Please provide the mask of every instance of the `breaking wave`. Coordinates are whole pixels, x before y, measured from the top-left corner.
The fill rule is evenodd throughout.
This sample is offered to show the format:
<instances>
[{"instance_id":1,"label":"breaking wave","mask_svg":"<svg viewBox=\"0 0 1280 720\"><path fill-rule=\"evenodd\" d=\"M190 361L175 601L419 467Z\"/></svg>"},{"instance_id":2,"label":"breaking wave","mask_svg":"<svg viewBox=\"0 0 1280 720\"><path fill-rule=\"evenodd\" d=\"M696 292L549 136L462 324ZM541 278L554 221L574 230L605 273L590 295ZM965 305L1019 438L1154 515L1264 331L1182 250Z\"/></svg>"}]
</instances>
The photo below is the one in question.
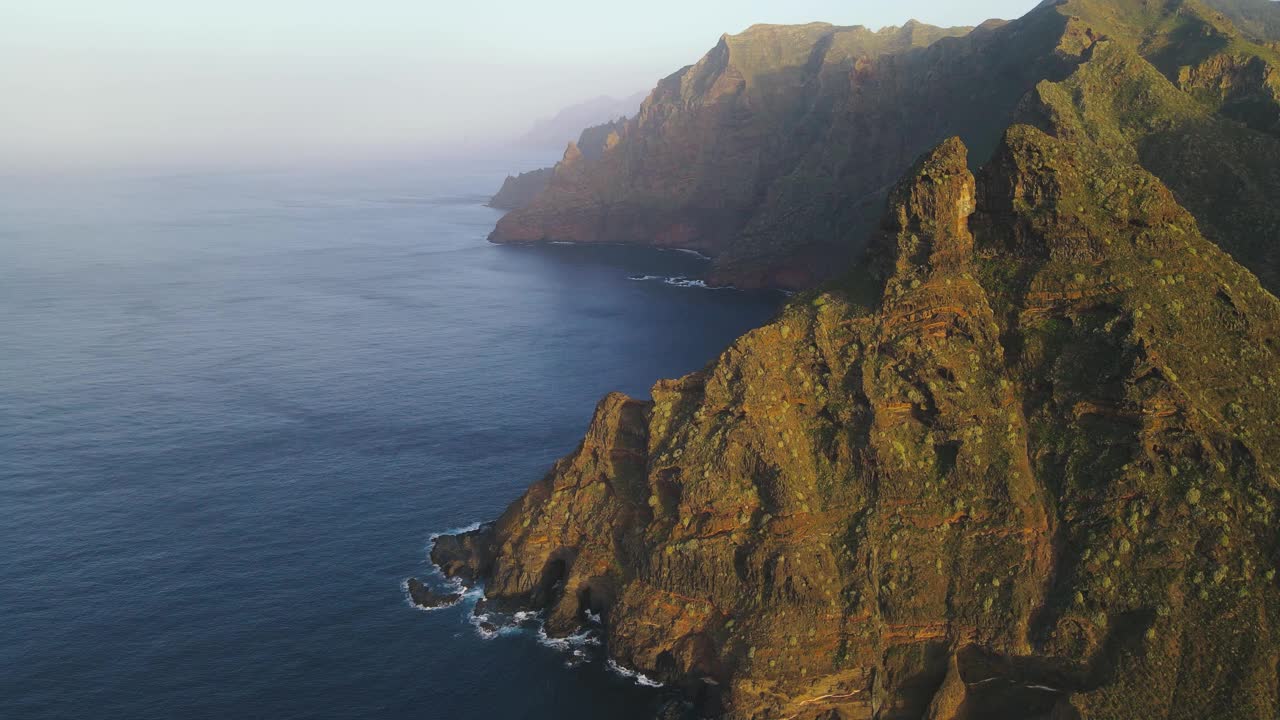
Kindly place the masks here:
<instances>
[{"instance_id":1,"label":"breaking wave","mask_svg":"<svg viewBox=\"0 0 1280 720\"><path fill-rule=\"evenodd\" d=\"M658 688L663 687L662 683L637 671L631 670L622 666L610 658L606 663L608 669L619 676L633 680L636 684L648 687Z\"/></svg>"},{"instance_id":2,"label":"breaking wave","mask_svg":"<svg viewBox=\"0 0 1280 720\"><path fill-rule=\"evenodd\" d=\"M483 589L479 586L467 587L460 578L446 576L439 566L429 560L433 543L441 536L462 534L478 530L485 525L481 522L475 522L467 525L430 533L426 547L428 571L420 576L423 582L446 594L460 594L459 601L431 608L422 607L414 603L408 589L409 577L401 581L400 586L405 601L411 608L423 612L432 612L454 607L469 601L472 606L483 597Z\"/></svg>"},{"instance_id":3,"label":"breaking wave","mask_svg":"<svg viewBox=\"0 0 1280 720\"><path fill-rule=\"evenodd\" d=\"M444 535L458 535L479 530L485 523L477 521L468 525L444 530L432 533L428 536L428 543L434 543L435 540Z\"/></svg>"},{"instance_id":4,"label":"breaking wave","mask_svg":"<svg viewBox=\"0 0 1280 720\"><path fill-rule=\"evenodd\" d=\"M454 602L433 607L424 607L414 602L408 588L408 578L402 581L400 586L405 602L414 610L430 613L454 607L466 601L475 589L467 589L454 579L445 578L437 570L430 575L434 579L441 580L446 587L446 593L460 593L460 597Z\"/></svg>"},{"instance_id":5,"label":"breaking wave","mask_svg":"<svg viewBox=\"0 0 1280 720\"><path fill-rule=\"evenodd\" d=\"M665 284L678 287L703 289L710 290L734 290L733 286L709 286L705 281L684 276L635 275L632 275L627 278L633 281L660 281Z\"/></svg>"},{"instance_id":6,"label":"breaking wave","mask_svg":"<svg viewBox=\"0 0 1280 720\"><path fill-rule=\"evenodd\" d=\"M711 260L712 258L698 251L684 248L672 248L673 251L691 255L704 260Z\"/></svg>"},{"instance_id":7,"label":"breaking wave","mask_svg":"<svg viewBox=\"0 0 1280 720\"><path fill-rule=\"evenodd\" d=\"M447 587L450 592L458 592L462 594L458 602L444 607L465 606L463 621L472 626L479 637L487 642L506 635L529 634L540 644L563 653L566 657L565 666L571 668L603 660L606 668L613 673L645 687L662 688L662 683L639 672L627 669L605 655L602 635L603 620L600 614L587 612L586 625L576 633L562 637L553 637L547 634L542 612L525 610L508 613L484 609L485 595L483 585L478 583L468 588L459 578L448 578L436 564L432 562L430 576L439 585ZM432 543L437 537L474 531L483 527L483 523L473 523L466 526L430 534ZM428 613L442 608L422 608L414 604L408 593L408 579L401 582L401 588L410 606Z\"/></svg>"}]
</instances>

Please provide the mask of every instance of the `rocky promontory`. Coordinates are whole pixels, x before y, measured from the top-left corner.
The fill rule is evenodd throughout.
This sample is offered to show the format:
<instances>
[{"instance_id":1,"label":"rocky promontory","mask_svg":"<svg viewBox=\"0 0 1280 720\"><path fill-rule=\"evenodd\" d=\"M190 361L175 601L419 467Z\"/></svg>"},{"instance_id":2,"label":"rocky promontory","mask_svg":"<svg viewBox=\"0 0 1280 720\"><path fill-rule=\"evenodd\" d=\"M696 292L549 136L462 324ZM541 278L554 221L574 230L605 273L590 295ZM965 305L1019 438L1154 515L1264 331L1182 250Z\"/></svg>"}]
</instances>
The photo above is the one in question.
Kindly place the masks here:
<instances>
[{"instance_id":1,"label":"rocky promontory","mask_svg":"<svg viewBox=\"0 0 1280 720\"><path fill-rule=\"evenodd\" d=\"M409 578L406 583L406 589L413 604L417 607L424 609L436 609L455 605L461 598L461 593L451 592L442 593L433 590L416 578Z\"/></svg>"},{"instance_id":2,"label":"rocky promontory","mask_svg":"<svg viewBox=\"0 0 1280 720\"><path fill-rule=\"evenodd\" d=\"M744 336L702 372L653 386L651 402L613 394L601 401L580 448L559 462L490 528L439 540L432 557L453 576L479 579L496 607L544 610L549 634L572 634L593 614L603 617L609 653L617 662L685 689L706 713L733 718L1275 717L1280 649L1280 594L1276 581L1280 393L1280 303L1246 270L1201 236L1194 219L1159 180L1136 165L1104 161L1097 148L1016 124L975 179L959 139L938 146L893 193L867 265L825 290L800 297L774 322ZM1124 199L1109 201L1105 188L1124 185Z\"/></svg>"},{"instance_id":3,"label":"rocky promontory","mask_svg":"<svg viewBox=\"0 0 1280 720\"><path fill-rule=\"evenodd\" d=\"M488 206L496 209L509 210L516 210L528 206L545 188L553 173L552 168L544 168L522 173L516 176L508 176L499 190L488 202Z\"/></svg>"}]
</instances>

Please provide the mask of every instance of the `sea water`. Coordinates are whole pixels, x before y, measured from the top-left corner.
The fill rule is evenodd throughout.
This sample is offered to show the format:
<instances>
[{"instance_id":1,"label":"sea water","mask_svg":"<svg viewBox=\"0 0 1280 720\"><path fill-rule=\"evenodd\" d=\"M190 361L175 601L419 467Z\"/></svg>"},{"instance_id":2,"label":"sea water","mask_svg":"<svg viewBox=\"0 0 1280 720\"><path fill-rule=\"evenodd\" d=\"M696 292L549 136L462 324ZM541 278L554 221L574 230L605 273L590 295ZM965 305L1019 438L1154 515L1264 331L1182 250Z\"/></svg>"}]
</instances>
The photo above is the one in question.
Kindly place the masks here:
<instances>
[{"instance_id":1,"label":"sea water","mask_svg":"<svg viewBox=\"0 0 1280 720\"><path fill-rule=\"evenodd\" d=\"M696 281L706 262L694 254L614 247L491 245L485 239L500 213L482 205L508 169L405 163L390 168L71 174L0 178L0 717L9 719L314 718L651 718L661 695L604 663L540 641L535 630L484 636L468 619L468 604L426 614L405 601L404 578L429 574L425 548L432 533L493 518L578 441L600 396L615 389L643 397L654 380L696 370L779 307L780 295L705 289Z\"/></svg>"}]
</instances>

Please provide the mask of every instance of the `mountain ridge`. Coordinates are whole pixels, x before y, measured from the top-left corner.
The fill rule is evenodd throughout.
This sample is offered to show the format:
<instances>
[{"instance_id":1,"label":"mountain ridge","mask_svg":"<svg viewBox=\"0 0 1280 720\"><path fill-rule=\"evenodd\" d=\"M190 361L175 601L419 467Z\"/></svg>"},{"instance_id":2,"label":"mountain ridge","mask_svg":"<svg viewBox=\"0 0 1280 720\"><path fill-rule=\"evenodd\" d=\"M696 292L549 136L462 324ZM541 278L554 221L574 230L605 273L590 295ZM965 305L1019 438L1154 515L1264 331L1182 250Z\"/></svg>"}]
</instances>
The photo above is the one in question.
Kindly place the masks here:
<instances>
[{"instance_id":1,"label":"mountain ridge","mask_svg":"<svg viewBox=\"0 0 1280 720\"><path fill-rule=\"evenodd\" d=\"M604 158L576 164L567 158L532 205L504 218L489 238L496 242L617 242L689 247L715 258L710 279L719 285L808 287L855 260L889 187L919 153L948 135L960 135L980 160L990 153L1021 99L1040 79L1061 77L1090 40L1072 37L1072 22L1121 39L1141 34L1125 22L1147 23L1153 15L1134 2L1100 3L1075 1L1047 4L1015 22L990 21L975 28L938 29L920 23L873 32L857 25L760 26L738 36L726 35L702 60L660 81L637 117L617 128L617 149ZM1275 51L1235 34L1213 56L1216 63L1187 63L1185 75L1153 45L1143 48L1181 91L1200 101L1204 118L1237 119L1265 131L1279 122ZM1221 170L1254 190L1241 202L1207 182L1180 192L1213 200L1194 209L1230 230L1217 233L1219 243L1241 236L1241 224L1265 231L1278 222L1261 197L1280 191L1280 182L1267 171L1248 167L1248 153ZM1188 1L1163 14L1167 27L1149 24L1157 41L1186 30L1173 21L1188 17L1212 30L1225 28L1206 7ZM1273 287L1279 281L1275 250L1254 248L1241 257ZM1196 136L1203 141L1221 133L1207 130ZM1226 97L1214 99L1215 88L1227 88Z\"/></svg>"}]
</instances>

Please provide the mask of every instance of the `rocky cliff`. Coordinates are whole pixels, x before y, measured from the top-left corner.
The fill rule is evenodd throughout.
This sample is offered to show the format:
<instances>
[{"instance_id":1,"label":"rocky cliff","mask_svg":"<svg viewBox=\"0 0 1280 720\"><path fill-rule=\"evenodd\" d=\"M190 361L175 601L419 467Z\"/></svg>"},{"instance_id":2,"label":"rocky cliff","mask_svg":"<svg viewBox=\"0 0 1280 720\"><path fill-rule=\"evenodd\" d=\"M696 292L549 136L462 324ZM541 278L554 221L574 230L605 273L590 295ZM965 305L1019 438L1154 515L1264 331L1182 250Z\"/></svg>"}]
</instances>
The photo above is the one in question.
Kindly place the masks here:
<instances>
[{"instance_id":1,"label":"rocky cliff","mask_svg":"<svg viewBox=\"0 0 1280 720\"><path fill-rule=\"evenodd\" d=\"M1272 243L1257 245L1280 232L1280 215L1268 198L1280 196L1274 160L1280 152L1277 53L1261 36L1238 32L1224 14L1192 1L1072 0L1046 5L1012 23L989 22L976 29L942 29L916 23L880 31L824 25L754 27L737 36L726 36L701 61L661 81L634 118L616 127L611 144L597 157L587 157L571 146L546 187L530 205L505 217L489 238L496 242L617 242L687 247L713 256L712 283L742 286L808 287L858 258L890 187L920 153L947 136L959 136L971 149L975 166L987 160L1022 99L1042 81L1060 81L1073 73L1099 38L1125 45L1166 79L1158 90L1170 106L1165 125L1124 128L1141 164L1167 180L1166 165L1203 165L1192 173L1179 173L1170 186L1206 225L1206 232L1275 287L1280 283L1280 262Z\"/></svg>"},{"instance_id":2,"label":"rocky cliff","mask_svg":"<svg viewBox=\"0 0 1280 720\"><path fill-rule=\"evenodd\" d=\"M508 176L498 192L490 200L487 206L508 211L527 207L545 188L554 172L550 167L521 173L516 176Z\"/></svg>"},{"instance_id":3,"label":"rocky cliff","mask_svg":"<svg viewBox=\"0 0 1280 720\"><path fill-rule=\"evenodd\" d=\"M489 527L436 541L431 557L450 576L483 583L490 607L541 610L550 634L570 634L598 615L612 659L686 691L704 715L746 719L1275 718L1280 707L1280 469L1280 303L1250 267L1275 280L1275 127L1264 110L1274 102L1271 55L1235 31L1225 17L1196 3L1074 0L1042 8L1018 23L982 30L883 62L877 70L973 44L978 33L1053 36L1055 52L1018 69L1028 85L1009 106L1007 124L977 161L961 137L951 137L924 153L887 192L858 262L817 289L796 296L773 322L742 337L701 372L655 384L648 400L612 394L599 403L583 442ZM635 126L627 124L593 144L602 163L619 156ZM557 169L551 185L596 167L575 156ZM848 136L829 150L837 165L855 141ZM848 207L830 223L858 223Z\"/></svg>"},{"instance_id":4,"label":"rocky cliff","mask_svg":"<svg viewBox=\"0 0 1280 720\"><path fill-rule=\"evenodd\" d=\"M492 197L488 205L493 208L507 210L520 210L534 203L556 175L557 171L576 163L596 161L619 143L619 134L625 128L626 118L621 118L590 126L578 133L578 139L568 144L562 163L555 168L544 168L521 173L517 176L508 176L497 194Z\"/></svg>"},{"instance_id":5,"label":"rocky cliff","mask_svg":"<svg viewBox=\"0 0 1280 720\"><path fill-rule=\"evenodd\" d=\"M617 661L688 689L706 711L736 718L1273 717L1279 705L1280 595L1276 582L1280 380L1280 304L1254 277L1206 239L1166 186L1136 164L1116 163L1079 138L1016 124L975 179L960 140L949 140L925 157L893 193L866 269L792 303L775 322L743 337L701 373L653 386L651 402L611 395L601 402L580 449L560 462L489 528L436 545L432 556L450 574L484 579L490 603L546 610L551 633L570 633L592 612L604 615L609 652Z\"/></svg>"}]
</instances>

